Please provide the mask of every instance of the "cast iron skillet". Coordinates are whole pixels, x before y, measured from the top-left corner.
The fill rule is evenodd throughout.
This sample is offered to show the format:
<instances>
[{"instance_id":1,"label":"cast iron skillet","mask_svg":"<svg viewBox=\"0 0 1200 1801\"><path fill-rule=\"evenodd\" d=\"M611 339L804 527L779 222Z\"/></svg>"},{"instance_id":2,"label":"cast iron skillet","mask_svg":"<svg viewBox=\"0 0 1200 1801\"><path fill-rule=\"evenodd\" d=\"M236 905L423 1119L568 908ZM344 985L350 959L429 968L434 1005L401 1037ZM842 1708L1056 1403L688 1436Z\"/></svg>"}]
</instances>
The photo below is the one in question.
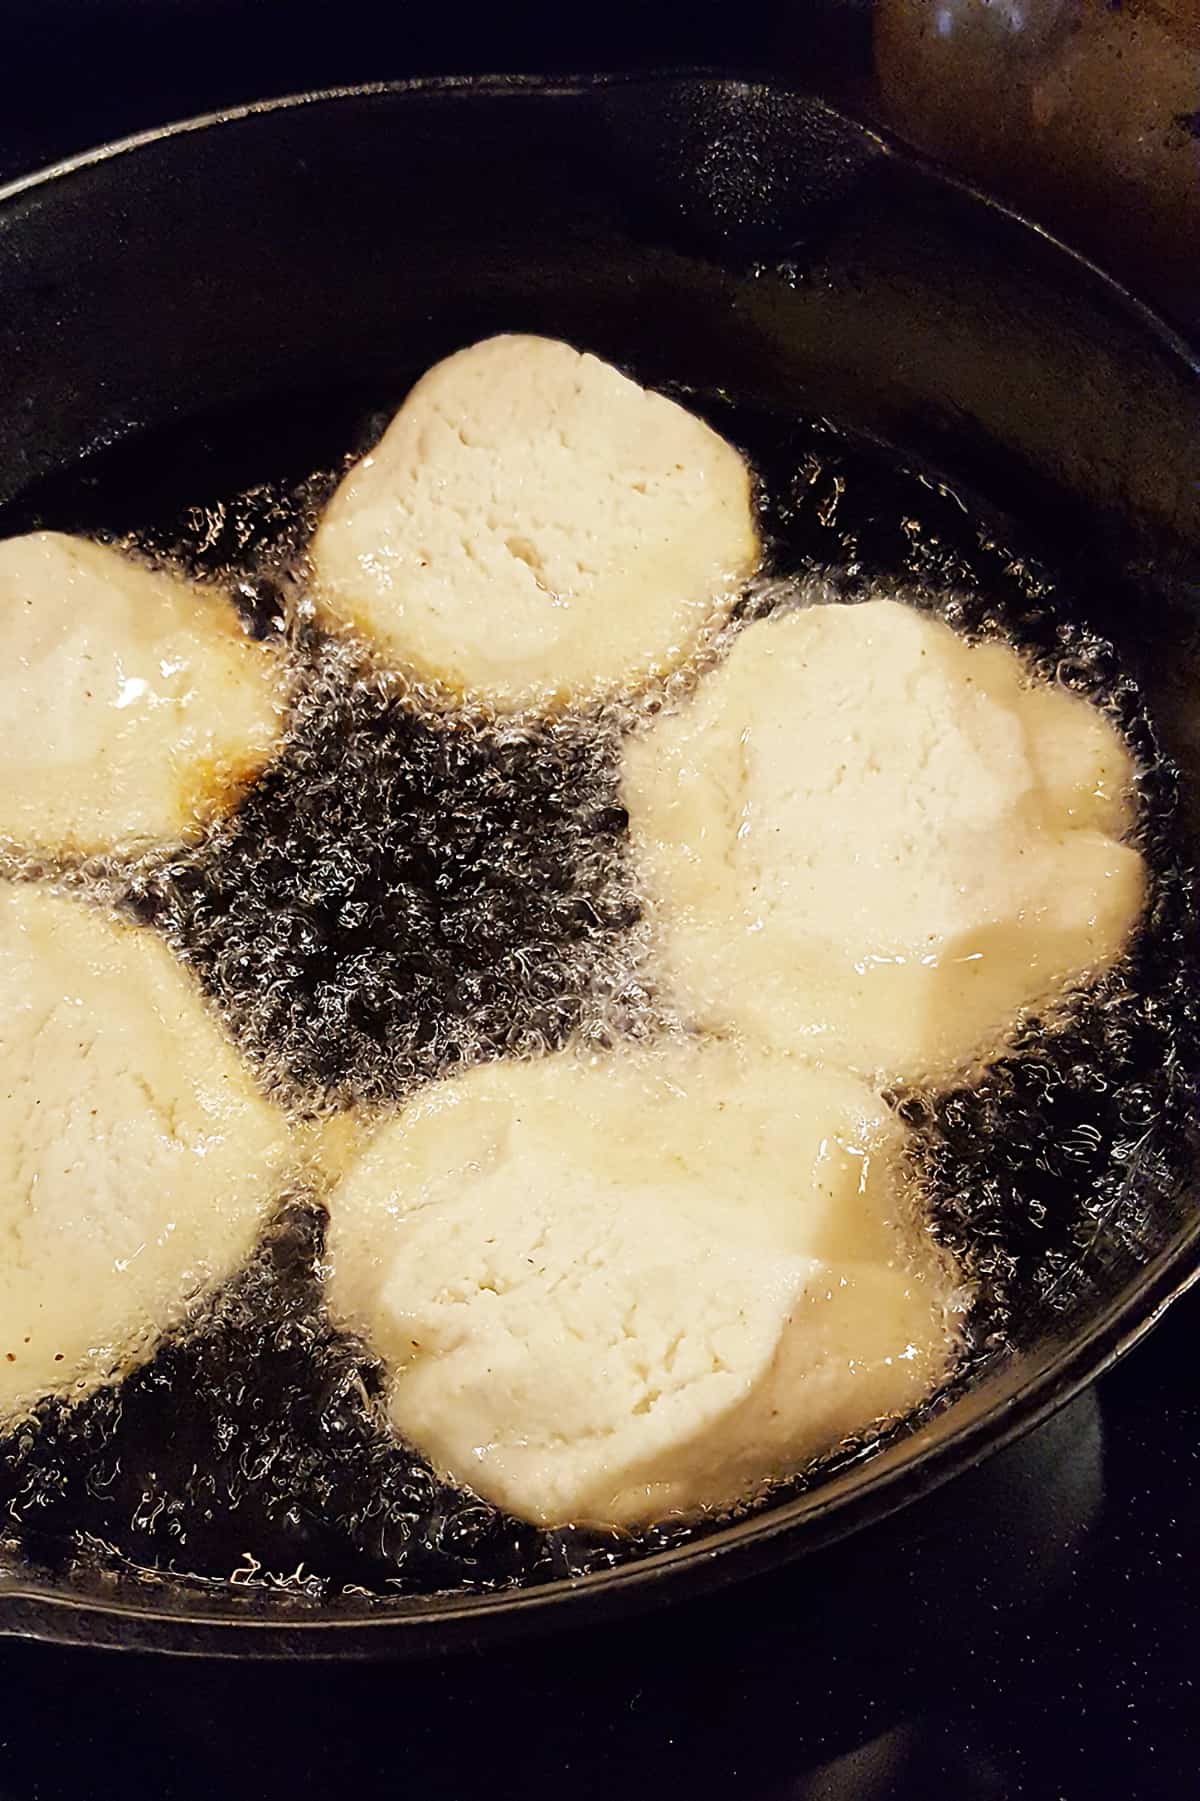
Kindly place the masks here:
<instances>
[{"instance_id":1,"label":"cast iron skillet","mask_svg":"<svg viewBox=\"0 0 1200 1801\"><path fill-rule=\"evenodd\" d=\"M1200 839L1200 382L1194 354L1143 307L1051 238L803 94L684 74L650 79L436 81L276 101L129 140L13 185L0 198L0 508L43 479L122 439L253 397L371 382L387 394L447 350L503 328L563 335L655 381L713 386L880 436L1019 518L1047 516L1104 577L1104 629L1133 663L1185 781L1182 830ZM430 1652L632 1609L725 1582L825 1546L913 1501L1048 1416L1138 1340L1200 1272L1200 1213L1184 1199L1161 1196L1138 1248L1107 1258L1073 1310L1038 1322L1030 1349L1004 1363L923 1431L805 1494L680 1548L616 1570L513 1594L453 1595L314 1608L291 1596L189 1591L0 1571L0 1633L173 1652L329 1656Z\"/></svg>"}]
</instances>

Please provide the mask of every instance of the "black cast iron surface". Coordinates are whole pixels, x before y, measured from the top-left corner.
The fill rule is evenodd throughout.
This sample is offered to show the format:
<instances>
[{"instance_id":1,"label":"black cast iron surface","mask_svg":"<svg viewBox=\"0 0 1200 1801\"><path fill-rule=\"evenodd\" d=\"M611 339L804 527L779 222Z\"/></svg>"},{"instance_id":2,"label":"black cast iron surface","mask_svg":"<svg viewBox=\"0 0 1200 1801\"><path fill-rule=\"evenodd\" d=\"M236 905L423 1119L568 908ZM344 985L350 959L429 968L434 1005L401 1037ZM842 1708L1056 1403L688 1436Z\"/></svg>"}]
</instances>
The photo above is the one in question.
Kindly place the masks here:
<instances>
[{"instance_id":1,"label":"black cast iron surface","mask_svg":"<svg viewBox=\"0 0 1200 1801\"><path fill-rule=\"evenodd\" d=\"M285 1795L554 1796L927 1797L947 1786L959 1797L1189 1796L1200 1782L1200 1732L1194 1684L1200 1669L1200 1462L1194 1358L1200 1298L1191 1295L1117 1371L1050 1425L909 1513L834 1551L734 1591L621 1628L606 1628L433 1667L290 1668L155 1662L12 1643L0 1644L0 1801L101 1801L110 1796L271 1798ZM53 57L0 59L0 87L21 82L23 100L0 111L0 167L6 175L120 129L297 83L291 70L272 80L262 38L262 68L239 66L235 94L227 78L177 105L162 100L181 75L180 44L166 33L148 62L131 54L132 35L89 75L96 121L74 104L52 124ZM503 60L532 68L539 60L527 43ZM661 59L676 62L696 48L677 39ZM550 60L581 63L577 45ZM145 17L146 6L128 6L125 23Z\"/></svg>"},{"instance_id":2,"label":"black cast iron surface","mask_svg":"<svg viewBox=\"0 0 1200 1801\"><path fill-rule=\"evenodd\" d=\"M1184 1798L1195 1793L1200 1757L1195 1682L1200 1661L1200 1411L1193 1368L1200 1302L1186 1297L1147 1345L1049 1426L873 1534L757 1583L638 1622L439 1665L266 1666L164 1661L15 1644L0 1647L0 1794L4 1801L108 1801L109 1796L267 1801L286 1796L422 1797L432 1801L537 1801L541 1797L736 1797L740 1801L863 1801L953 1794L960 1801Z\"/></svg>"}]
</instances>

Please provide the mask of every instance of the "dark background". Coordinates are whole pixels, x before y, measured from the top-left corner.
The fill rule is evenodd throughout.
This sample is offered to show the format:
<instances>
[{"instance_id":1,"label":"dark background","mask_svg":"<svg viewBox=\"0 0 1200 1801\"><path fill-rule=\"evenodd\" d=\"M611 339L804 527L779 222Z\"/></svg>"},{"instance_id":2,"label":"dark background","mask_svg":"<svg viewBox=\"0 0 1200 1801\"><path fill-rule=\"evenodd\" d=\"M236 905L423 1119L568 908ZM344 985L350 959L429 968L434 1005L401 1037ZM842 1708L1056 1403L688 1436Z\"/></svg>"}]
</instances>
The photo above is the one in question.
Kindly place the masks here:
<instances>
[{"instance_id":1,"label":"dark background","mask_svg":"<svg viewBox=\"0 0 1200 1801\"><path fill-rule=\"evenodd\" d=\"M272 94L428 73L609 69L711 63L751 73L843 75L869 65L869 0L762 0L746 6L723 0L562 0L517 4L413 4L408 0L103 0L3 0L0 17L0 178L79 147L162 122Z\"/></svg>"},{"instance_id":2,"label":"dark background","mask_svg":"<svg viewBox=\"0 0 1200 1801\"><path fill-rule=\"evenodd\" d=\"M1200 1411L1195 1370L1200 1297L1189 1297L1126 1363L1052 1425L898 1521L835 1553L739 1591L625 1628L568 1636L549 1646L432 1668L266 1669L139 1660L0 1643L0 1801L106 1801L110 1798L425 1796L431 1801L720 1795L734 1801L953 1796L960 1801L1188 1798L1200 1791ZM4 0L0 29L0 179L111 136L271 93L427 72L716 64L850 91L866 66L865 7L854 0L750 6L639 0L467 10L341 0Z\"/></svg>"}]
</instances>

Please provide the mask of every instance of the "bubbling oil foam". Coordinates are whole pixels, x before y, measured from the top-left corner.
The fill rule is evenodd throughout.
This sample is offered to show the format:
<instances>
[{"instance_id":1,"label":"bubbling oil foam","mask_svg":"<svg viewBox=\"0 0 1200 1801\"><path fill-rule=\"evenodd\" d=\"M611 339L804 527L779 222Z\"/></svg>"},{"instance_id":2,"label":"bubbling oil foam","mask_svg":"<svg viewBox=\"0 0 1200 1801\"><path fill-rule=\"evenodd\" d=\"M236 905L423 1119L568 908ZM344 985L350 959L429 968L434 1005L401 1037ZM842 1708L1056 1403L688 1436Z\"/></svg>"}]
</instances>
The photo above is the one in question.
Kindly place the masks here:
<instances>
[{"instance_id":1,"label":"bubbling oil foam","mask_svg":"<svg viewBox=\"0 0 1200 1801\"><path fill-rule=\"evenodd\" d=\"M626 820L618 802L613 740L576 722L507 724L437 714L420 695L369 671L347 646L310 642L306 684L285 752L236 812L193 851L138 874L130 899L195 969L276 1094L299 1109L378 1104L401 1097L420 1081L497 1054L537 1055L575 1035L600 1036L637 1002L623 938L638 917L620 849Z\"/></svg>"},{"instance_id":2,"label":"bubbling oil foam","mask_svg":"<svg viewBox=\"0 0 1200 1801\"><path fill-rule=\"evenodd\" d=\"M547 725L466 716L374 669L361 649L316 632L305 599L303 548L345 448L361 452L387 416L328 408L328 440L302 438L308 462L274 479L275 437L258 421L263 466L199 503L160 490L166 466L197 484L213 448L248 436L233 420L173 456L152 445L34 503L10 528L101 529L230 587L250 629L286 638L300 691L284 752L235 812L185 852L128 865L117 859L36 872L130 907L188 961L277 1096L304 1118L394 1102L421 1081L467 1061L541 1051L579 1033L598 1042L659 1027L615 784L620 713ZM820 571L839 599L864 598L877 580L905 591L967 634L1004 634L1036 664L1113 712L1137 758L1142 842L1153 873L1149 913L1126 966L1048 1023L1035 1022L979 1087L947 1095L897 1093L891 1100L913 1127L935 1231L976 1285L959 1385L1013 1344L1026 1342L1152 1233L1154 1209L1187 1175L1187 1122L1200 1055L1199 987L1186 924L1192 895L1172 839L1173 769L1159 752L1139 695L1106 643L1074 622L1051 574L944 483L820 425L799 425L716 402L702 409L756 466L769 563L742 617L795 603L796 580ZM221 1582L319 1597L524 1585L604 1567L705 1532L719 1520L667 1521L646 1533L539 1532L446 1485L384 1429L382 1370L329 1326L320 1305L321 1189L317 1178L287 1197L251 1266L144 1368L73 1408L50 1402L0 1447L0 1531L25 1557L56 1569L101 1564L150 1581ZM793 1490L878 1448L864 1439L787 1485Z\"/></svg>"}]
</instances>

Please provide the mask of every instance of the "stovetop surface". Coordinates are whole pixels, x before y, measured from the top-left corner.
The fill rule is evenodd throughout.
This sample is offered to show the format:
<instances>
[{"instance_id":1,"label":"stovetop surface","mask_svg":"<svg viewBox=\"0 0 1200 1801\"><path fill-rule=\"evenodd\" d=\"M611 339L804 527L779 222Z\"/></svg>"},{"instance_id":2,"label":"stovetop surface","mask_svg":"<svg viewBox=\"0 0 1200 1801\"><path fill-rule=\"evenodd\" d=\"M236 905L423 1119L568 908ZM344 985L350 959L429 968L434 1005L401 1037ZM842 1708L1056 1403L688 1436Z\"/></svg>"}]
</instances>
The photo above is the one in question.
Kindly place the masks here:
<instances>
[{"instance_id":1,"label":"stovetop surface","mask_svg":"<svg viewBox=\"0 0 1200 1801\"><path fill-rule=\"evenodd\" d=\"M213 1801L276 1801L276 1797L419 1797L424 1801L717 1797L730 1801L925 1801L945 1791L960 1801L1178 1800L1200 1787L1200 1405L1194 1371L1200 1297L1190 1297L1127 1362L1047 1426L908 1513L825 1557L622 1626L568 1633L542 1643L429 1665L282 1666L164 1660L0 1642L0 1801Z\"/></svg>"},{"instance_id":2,"label":"stovetop surface","mask_svg":"<svg viewBox=\"0 0 1200 1801\"><path fill-rule=\"evenodd\" d=\"M825 1558L637 1623L435 1666L277 1666L157 1661L0 1641L0 1801L172 1801L404 1795L427 1801L724 1796L729 1801L954 1796L960 1801L1186 1798L1200 1791L1200 1398L1195 1372L1200 1294L1189 1296L1124 1364L1048 1426L917 1508ZM567 39L560 13L533 7L523 25L505 11L452 48L454 19L412 24L409 8L381 9L350 0L333 7L199 0L8 0L0 43L0 180L117 134L268 93L441 68L619 66L762 60L770 7L731 51L726 9L698 0L686 9L611 0L603 15L580 12ZM862 5L841 0L851 61Z\"/></svg>"}]
</instances>

